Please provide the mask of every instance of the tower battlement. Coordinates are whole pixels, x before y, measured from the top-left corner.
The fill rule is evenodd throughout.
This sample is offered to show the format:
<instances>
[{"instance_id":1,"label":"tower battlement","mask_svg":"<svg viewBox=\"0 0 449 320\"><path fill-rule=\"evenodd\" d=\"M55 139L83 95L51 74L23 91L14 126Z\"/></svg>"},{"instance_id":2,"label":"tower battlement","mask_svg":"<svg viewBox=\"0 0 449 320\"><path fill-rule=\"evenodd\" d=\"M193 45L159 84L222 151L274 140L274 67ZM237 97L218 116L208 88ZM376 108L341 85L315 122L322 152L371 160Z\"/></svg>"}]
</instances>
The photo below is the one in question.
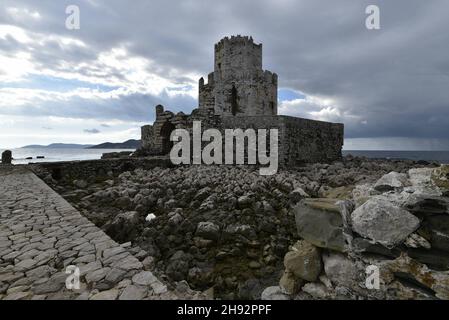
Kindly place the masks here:
<instances>
[{"instance_id":1,"label":"tower battlement","mask_svg":"<svg viewBox=\"0 0 449 320\"><path fill-rule=\"evenodd\" d=\"M218 42L215 46L215 57L214 70L215 72L220 71L224 72L226 71L233 72L235 67L247 70L255 70L262 69L262 44L255 44L252 37L232 36L231 38L227 37Z\"/></svg>"},{"instance_id":2,"label":"tower battlement","mask_svg":"<svg viewBox=\"0 0 449 320\"><path fill-rule=\"evenodd\" d=\"M215 44L215 48L217 49L224 46L226 44L224 43L231 44L235 44L233 45L240 44L245 45L245 44L258 46L262 48L262 44L255 44L253 39L252 36L246 36L236 35L238 36L225 37Z\"/></svg>"}]
</instances>

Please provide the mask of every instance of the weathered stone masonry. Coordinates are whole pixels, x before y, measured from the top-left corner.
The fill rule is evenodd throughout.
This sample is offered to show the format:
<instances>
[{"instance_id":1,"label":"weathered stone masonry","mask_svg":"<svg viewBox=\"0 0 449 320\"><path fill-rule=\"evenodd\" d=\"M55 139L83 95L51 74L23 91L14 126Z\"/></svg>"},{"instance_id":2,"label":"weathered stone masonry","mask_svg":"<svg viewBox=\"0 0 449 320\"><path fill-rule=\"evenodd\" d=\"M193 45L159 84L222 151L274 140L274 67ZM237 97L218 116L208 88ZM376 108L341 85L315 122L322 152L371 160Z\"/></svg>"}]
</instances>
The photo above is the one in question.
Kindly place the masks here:
<instances>
[{"instance_id":1,"label":"weathered stone masonry","mask_svg":"<svg viewBox=\"0 0 449 320\"><path fill-rule=\"evenodd\" d=\"M294 166L312 162L329 162L341 158L344 128L343 124L332 123L277 115L277 98L278 76L274 73L262 69L262 45L254 43L252 38L237 36L223 39L215 45L215 58L214 71L208 75L207 85L202 77L199 81L199 108L194 110L189 116L181 112L177 114L167 111L160 105L156 106L156 119L153 125L142 126L142 152L153 155L168 154L173 144L170 140L170 135L173 130L179 128L191 130L193 121L202 121L202 129L215 128L223 132L227 129L273 129L279 129L279 164L283 166Z\"/></svg>"},{"instance_id":2,"label":"weathered stone masonry","mask_svg":"<svg viewBox=\"0 0 449 320\"><path fill-rule=\"evenodd\" d=\"M215 45L215 65L214 72L210 73L208 77L208 84L204 84L204 80L202 77L199 82L199 109L214 109L216 115L277 115L277 75L269 71L262 70L262 44L255 44L252 38L244 37L233 37L231 38L225 38Z\"/></svg>"}]
</instances>

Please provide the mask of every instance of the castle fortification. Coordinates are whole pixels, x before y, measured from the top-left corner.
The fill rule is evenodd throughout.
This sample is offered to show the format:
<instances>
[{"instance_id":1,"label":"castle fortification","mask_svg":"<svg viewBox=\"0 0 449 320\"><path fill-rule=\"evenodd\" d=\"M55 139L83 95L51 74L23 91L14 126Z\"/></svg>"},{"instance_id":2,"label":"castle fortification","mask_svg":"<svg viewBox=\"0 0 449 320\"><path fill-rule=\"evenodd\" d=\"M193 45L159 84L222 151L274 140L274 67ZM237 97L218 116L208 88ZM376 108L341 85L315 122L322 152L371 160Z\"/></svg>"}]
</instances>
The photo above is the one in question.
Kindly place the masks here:
<instances>
[{"instance_id":1,"label":"castle fortification","mask_svg":"<svg viewBox=\"0 0 449 320\"><path fill-rule=\"evenodd\" d=\"M201 121L203 130L214 128L224 131L226 129L279 129L279 164L285 166L294 166L312 162L328 162L340 159L343 142L344 128L343 124L325 122L286 116L278 115L278 103L277 99L278 81L277 74L264 70L262 64L262 44L256 44L251 37L234 36L222 39L215 46L214 71L208 74L207 84L202 77L199 81L199 105L189 116L181 112L177 114L167 111L160 105L156 106L156 118L153 125L142 126L142 147L141 152L151 155L159 155L168 154L173 144L170 140L170 135L173 130L179 128L191 130L193 121Z\"/></svg>"}]
</instances>

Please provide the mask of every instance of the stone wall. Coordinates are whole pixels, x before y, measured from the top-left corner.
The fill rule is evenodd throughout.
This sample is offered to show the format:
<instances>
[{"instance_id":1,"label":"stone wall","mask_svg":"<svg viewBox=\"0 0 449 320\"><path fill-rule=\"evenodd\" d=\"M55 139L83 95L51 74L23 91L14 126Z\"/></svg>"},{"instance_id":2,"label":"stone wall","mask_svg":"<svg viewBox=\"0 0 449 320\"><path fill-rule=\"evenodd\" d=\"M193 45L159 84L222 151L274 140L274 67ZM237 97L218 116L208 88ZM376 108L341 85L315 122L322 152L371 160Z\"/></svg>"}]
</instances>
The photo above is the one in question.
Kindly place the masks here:
<instances>
[{"instance_id":1,"label":"stone wall","mask_svg":"<svg viewBox=\"0 0 449 320\"><path fill-rule=\"evenodd\" d=\"M344 140L344 125L339 123L332 123L286 116L280 117L284 125L284 134L280 139L283 143L283 150L284 158L283 163L288 166L300 165L304 163L319 162L329 162L340 159L342 156L341 152Z\"/></svg>"},{"instance_id":2,"label":"stone wall","mask_svg":"<svg viewBox=\"0 0 449 320\"><path fill-rule=\"evenodd\" d=\"M150 158L141 157L125 159L123 158L97 160L77 161L57 162L33 164L25 165L40 176L44 176L48 173L54 179L58 181L69 183L75 180L84 180L90 183L95 183L97 179L107 179L118 175L123 172L138 169L136 168L149 169L159 167L171 167L173 166L170 160L166 157L152 157Z\"/></svg>"},{"instance_id":3,"label":"stone wall","mask_svg":"<svg viewBox=\"0 0 449 320\"><path fill-rule=\"evenodd\" d=\"M222 124L224 128L238 128L245 129L249 128L258 129L272 129L277 128L279 131L278 151L280 166L298 166L306 163L321 162L329 162L341 159L341 151L343 144L344 128L344 124L331 123L286 116L246 116L244 117L222 117Z\"/></svg>"},{"instance_id":4,"label":"stone wall","mask_svg":"<svg viewBox=\"0 0 449 320\"><path fill-rule=\"evenodd\" d=\"M167 125L174 129L184 128L192 135L193 121L201 121L202 131L211 128L215 128L221 131L224 137L225 129L278 129L278 146L279 166L297 166L313 162L330 162L341 158L341 151L343 144L343 138L344 128L343 124L338 124L285 116L217 116L212 109L195 109L190 116L180 113L176 115L170 112L164 112L162 106L158 106L155 123L152 127L153 133L146 136L153 137L151 141L141 142L145 146L149 146L150 150L149 154L167 154L169 150L162 144L168 144L166 134L162 132ZM203 142L203 146L209 143Z\"/></svg>"}]
</instances>

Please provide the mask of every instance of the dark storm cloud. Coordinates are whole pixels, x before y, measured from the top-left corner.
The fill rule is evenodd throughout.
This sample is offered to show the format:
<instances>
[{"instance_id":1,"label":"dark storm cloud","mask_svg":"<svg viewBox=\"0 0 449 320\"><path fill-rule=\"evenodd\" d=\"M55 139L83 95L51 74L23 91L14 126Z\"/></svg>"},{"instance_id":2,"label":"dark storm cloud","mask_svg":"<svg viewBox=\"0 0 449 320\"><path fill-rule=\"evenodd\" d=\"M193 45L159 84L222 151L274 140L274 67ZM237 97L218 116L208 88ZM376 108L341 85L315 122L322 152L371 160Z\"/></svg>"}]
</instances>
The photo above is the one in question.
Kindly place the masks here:
<instances>
[{"instance_id":1,"label":"dark storm cloud","mask_svg":"<svg viewBox=\"0 0 449 320\"><path fill-rule=\"evenodd\" d=\"M281 87L298 90L307 95L332 99L336 113L332 119L346 123L346 136L350 138L401 137L448 139L449 111L449 20L446 16L449 11L449 2L444 0L421 1L417 0L378 1L329 0L291 1L287 0L221 1L192 0L178 1L157 0L147 1L101 0L79 1L31 1L6 0L0 11L0 22L19 26L28 30L77 38L86 43L87 47L62 47L56 42L49 41L31 54L45 68L59 69L62 61L84 62L88 65L95 62L98 52L107 51L122 45L126 47L130 54L150 59L153 63L149 72L171 79L172 83L192 85L186 73L199 73L205 75L213 68L213 44L223 36L233 34L248 34L264 44L264 67L278 73ZM87 115L104 119L112 118L148 120L153 105L162 101L171 109L189 112L196 102L188 96L170 97L164 93L158 97L145 94L135 94L101 102L85 100L71 101L69 106L49 102L35 111L82 117ZM79 4L81 11L81 28L78 32L64 29L65 7L69 4ZM381 10L381 30L371 31L365 28L365 7L370 4L378 4ZM41 14L41 20L23 21L13 20L4 10L8 7L23 7ZM0 50L13 53L21 45L8 38L0 43ZM121 78L112 69L103 77ZM304 114L304 110L289 109L290 114ZM88 75L94 71L87 69L77 71Z\"/></svg>"}]
</instances>

